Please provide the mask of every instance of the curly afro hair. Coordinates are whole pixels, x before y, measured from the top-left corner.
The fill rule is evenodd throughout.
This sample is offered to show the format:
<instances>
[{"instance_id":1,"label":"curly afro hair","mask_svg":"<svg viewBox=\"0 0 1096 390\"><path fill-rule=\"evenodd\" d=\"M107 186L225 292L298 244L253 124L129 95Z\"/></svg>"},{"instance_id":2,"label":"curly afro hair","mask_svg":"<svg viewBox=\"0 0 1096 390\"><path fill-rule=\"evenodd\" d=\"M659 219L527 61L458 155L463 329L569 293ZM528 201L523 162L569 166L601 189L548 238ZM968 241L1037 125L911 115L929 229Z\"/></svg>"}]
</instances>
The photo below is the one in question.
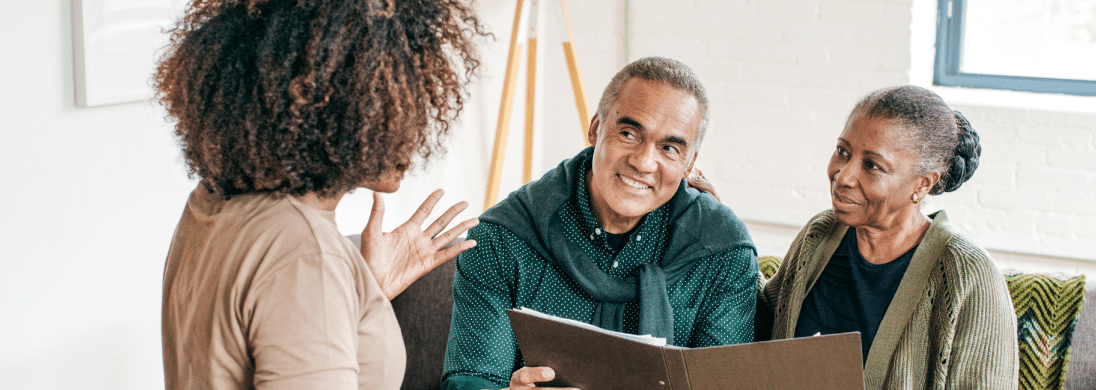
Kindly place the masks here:
<instances>
[{"instance_id":1,"label":"curly afro hair","mask_svg":"<svg viewBox=\"0 0 1096 390\"><path fill-rule=\"evenodd\" d=\"M193 0L187 13L172 32L171 41L154 77L160 101L177 124L176 131L191 177L198 176L206 189L227 199L235 194L260 192L301 195L312 191L326 198L394 173L400 173L444 151L441 141L463 106L464 88L479 64L473 40L487 34L469 7L458 0Z\"/></svg>"}]
</instances>

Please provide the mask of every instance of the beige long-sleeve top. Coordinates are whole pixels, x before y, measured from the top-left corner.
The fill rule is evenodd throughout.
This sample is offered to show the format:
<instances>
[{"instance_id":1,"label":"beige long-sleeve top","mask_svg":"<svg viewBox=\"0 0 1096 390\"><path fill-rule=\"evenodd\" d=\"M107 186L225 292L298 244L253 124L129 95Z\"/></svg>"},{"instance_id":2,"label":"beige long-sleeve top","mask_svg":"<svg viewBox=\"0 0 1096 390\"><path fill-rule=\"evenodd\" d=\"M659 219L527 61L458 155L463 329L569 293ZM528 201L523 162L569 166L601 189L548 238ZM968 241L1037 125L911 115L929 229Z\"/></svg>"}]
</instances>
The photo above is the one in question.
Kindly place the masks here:
<instances>
[{"instance_id":1,"label":"beige long-sleeve top","mask_svg":"<svg viewBox=\"0 0 1096 390\"><path fill-rule=\"evenodd\" d=\"M334 212L313 208L290 196L281 197L259 194L241 195L225 201L198 187L190 196L169 250L164 278L162 331L166 389L397 389L402 380L406 360L402 337L391 306L355 246L337 231Z\"/></svg>"},{"instance_id":2,"label":"beige long-sleeve top","mask_svg":"<svg viewBox=\"0 0 1096 390\"><path fill-rule=\"evenodd\" d=\"M865 363L864 371L865 389L1016 389L1018 385L1018 352L1016 320L1011 300L1004 278L985 251L949 224L945 213L941 211L933 215L930 227L917 249L880 326ZM840 243L848 228L837 222L831 210L827 210L815 216L800 232L791 245L778 271L759 293L758 324L772 323L772 339L793 338L803 301Z\"/></svg>"}]
</instances>

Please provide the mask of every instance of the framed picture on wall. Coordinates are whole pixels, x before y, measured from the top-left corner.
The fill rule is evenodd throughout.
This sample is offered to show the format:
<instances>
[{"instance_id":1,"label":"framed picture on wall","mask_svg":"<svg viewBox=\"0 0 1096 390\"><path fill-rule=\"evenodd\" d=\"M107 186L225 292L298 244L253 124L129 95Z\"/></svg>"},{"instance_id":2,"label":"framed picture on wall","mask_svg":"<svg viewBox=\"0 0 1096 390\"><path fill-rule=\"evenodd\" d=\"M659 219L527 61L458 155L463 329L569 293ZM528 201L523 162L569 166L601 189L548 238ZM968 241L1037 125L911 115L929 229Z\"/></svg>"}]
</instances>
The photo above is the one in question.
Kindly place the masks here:
<instances>
[{"instance_id":1,"label":"framed picture on wall","mask_svg":"<svg viewBox=\"0 0 1096 390\"><path fill-rule=\"evenodd\" d=\"M90 107L150 99L153 94L151 80L157 59L169 41L168 31L185 10L186 0L73 0L73 27L75 88L77 106Z\"/></svg>"}]
</instances>

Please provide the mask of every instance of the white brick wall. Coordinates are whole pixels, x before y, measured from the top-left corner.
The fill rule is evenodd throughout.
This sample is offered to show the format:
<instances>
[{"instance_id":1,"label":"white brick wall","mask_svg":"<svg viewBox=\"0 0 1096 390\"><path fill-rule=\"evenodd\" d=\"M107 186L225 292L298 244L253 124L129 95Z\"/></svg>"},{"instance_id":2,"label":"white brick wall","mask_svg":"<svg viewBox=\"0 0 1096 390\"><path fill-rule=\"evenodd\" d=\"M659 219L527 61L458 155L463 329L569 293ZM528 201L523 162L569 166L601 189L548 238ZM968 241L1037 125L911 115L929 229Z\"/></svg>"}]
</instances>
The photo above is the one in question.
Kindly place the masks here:
<instances>
[{"instance_id":1,"label":"white brick wall","mask_svg":"<svg viewBox=\"0 0 1096 390\"><path fill-rule=\"evenodd\" d=\"M880 87L911 83L928 86L932 81L918 73L930 65L935 20L915 12L934 9L935 0L685 0L672 2L651 0L567 0L592 115L604 84L627 61L652 54L677 58L691 65L703 79L713 104L711 129L698 161L726 200L749 225L762 254L782 255L796 231L812 214L829 207L825 166L849 110L861 96ZM965 113L983 138L983 164L973 179L957 192L932 198L925 207L947 209L952 221L990 250L1002 267L1041 271L1085 272L1096 279L1096 109L1080 112L1034 108L1048 106L1020 101L1020 108L973 99L952 100L944 90L940 93L953 107ZM575 116L562 56L548 52L541 66L545 93L539 133L552 135L541 140L543 150L536 176L583 146L574 132ZM486 98L473 98L486 119L475 124L493 128L513 4L500 0L481 0L480 6L506 16L504 23L491 25L497 36L485 79ZM516 160L520 149L511 148L504 194L517 186ZM520 143L520 93L510 140ZM557 44L546 38L541 44L557 52ZM1096 108L1096 97L1080 103Z\"/></svg>"},{"instance_id":2,"label":"white brick wall","mask_svg":"<svg viewBox=\"0 0 1096 390\"><path fill-rule=\"evenodd\" d=\"M795 230L813 214L829 206L824 167L849 110L859 97L877 88L911 82L912 42L924 41L925 37L912 37L913 4L927 0L862 1L797 0L771 1L748 0L667 2L650 0L629 1L629 59L650 55L677 57L694 67L706 84L713 104L712 127L699 160L725 199L749 223L763 253L782 255ZM934 198L927 207L947 209L952 221L994 252L1002 266L1042 270L1044 265L1055 264L1050 269L1095 274L1096 266L1096 114L1014 108L951 101L953 107L965 113L983 138L983 166L960 191Z\"/></svg>"}]
</instances>

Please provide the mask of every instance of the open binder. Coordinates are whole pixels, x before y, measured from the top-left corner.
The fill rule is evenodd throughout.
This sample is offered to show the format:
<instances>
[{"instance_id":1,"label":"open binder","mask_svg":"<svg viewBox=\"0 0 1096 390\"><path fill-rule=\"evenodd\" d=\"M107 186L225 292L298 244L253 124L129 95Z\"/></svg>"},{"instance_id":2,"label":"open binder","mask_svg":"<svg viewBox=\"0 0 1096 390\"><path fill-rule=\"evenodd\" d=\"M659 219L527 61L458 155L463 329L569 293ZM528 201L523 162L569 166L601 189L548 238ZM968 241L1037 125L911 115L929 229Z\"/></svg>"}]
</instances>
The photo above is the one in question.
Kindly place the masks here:
<instances>
[{"instance_id":1,"label":"open binder","mask_svg":"<svg viewBox=\"0 0 1096 390\"><path fill-rule=\"evenodd\" d=\"M562 319L530 311L508 310L508 315L526 365L552 367L557 378L540 386L575 387L585 390L638 389L863 389L863 372L859 332L704 348L683 348L670 345L656 345L639 339L635 336L568 322Z\"/></svg>"}]
</instances>

